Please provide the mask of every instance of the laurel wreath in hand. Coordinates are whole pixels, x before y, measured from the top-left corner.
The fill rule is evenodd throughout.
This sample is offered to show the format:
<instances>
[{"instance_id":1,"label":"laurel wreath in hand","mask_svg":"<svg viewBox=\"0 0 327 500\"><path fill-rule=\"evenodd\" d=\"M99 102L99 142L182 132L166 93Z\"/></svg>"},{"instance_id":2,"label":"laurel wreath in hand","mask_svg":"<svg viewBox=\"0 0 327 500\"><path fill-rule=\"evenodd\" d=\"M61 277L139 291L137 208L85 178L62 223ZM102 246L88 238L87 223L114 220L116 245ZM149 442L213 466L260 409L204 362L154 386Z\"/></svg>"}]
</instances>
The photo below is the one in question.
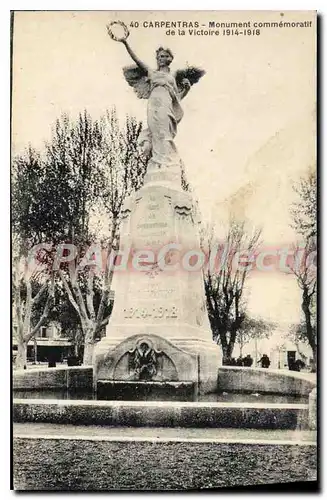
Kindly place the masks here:
<instances>
[{"instance_id":1,"label":"laurel wreath in hand","mask_svg":"<svg viewBox=\"0 0 327 500\"><path fill-rule=\"evenodd\" d=\"M127 26L126 26L124 22L120 21L113 21L106 25L108 34L113 40L118 41L126 40L129 35L129 31ZM119 36L115 34L113 28L116 26L120 26L122 27L124 32L123 36Z\"/></svg>"}]
</instances>

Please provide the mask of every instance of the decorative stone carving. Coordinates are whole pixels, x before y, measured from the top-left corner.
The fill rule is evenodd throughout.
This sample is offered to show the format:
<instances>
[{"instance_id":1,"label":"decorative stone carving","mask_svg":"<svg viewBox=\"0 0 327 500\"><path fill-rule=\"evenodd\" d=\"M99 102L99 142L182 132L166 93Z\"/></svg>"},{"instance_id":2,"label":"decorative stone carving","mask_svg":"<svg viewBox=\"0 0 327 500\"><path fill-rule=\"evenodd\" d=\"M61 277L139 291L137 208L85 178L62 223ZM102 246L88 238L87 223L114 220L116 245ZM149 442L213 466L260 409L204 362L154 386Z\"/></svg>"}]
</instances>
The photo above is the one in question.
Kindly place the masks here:
<instances>
[{"instance_id":1,"label":"decorative stone carving","mask_svg":"<svg viewBox=\"0 0 327 500\"><path fill-rule=\"evenodd\" d=\"M129 215L130 217L131 211L128 209L123 209L121 212L121 219L124 220L128 219Z\"/></svg>"},{"instance_id":2,"label":"decorative stone carving","mask_svg":"<svg viewBox=\"0 0 327 500\"><path fill-rule=\"evenodd\" d=\"M133 335L122 342L101 359L99 359L96 368L98 380L130 380L173 381L187 381L198 382L198 360L197 356L189 353L173 345L172 343L161 337L156 335Z\"/></svg>"},{"instance_id":3,"label":"decorative stone carving","mask_svg":"<svg viewBox=\"0 0 327 500\"><path fill-rule=\"evenodd\" d=\"M192 208L185 206L177 206L179 205L175 206L176 216L177 216L181 219L185 219L184 220L190 217L191 219L192 215Z\"/></svg>"},{"instance_id":4,"label":"decorative stone carving","mask_svg":"<svg viewBox=\"0 0 327 500\"><path fill-rule=\"evenodd\" d=\"M145 270L145 274L149 276L149 278L153 279L153 278L157 277L160 272L162 272L162 270L157 263L156 263L149 267L151 268L146 271Z\"/></svg>"},{"instance_id":5,"label":"decorative stone carving","mask_svg":"<svg viewBox=\"0 0 327 500\"><path fill-rule=\"evenodd\" d=\"M159 351L155 351L152 346L152 343L147 339L141 339L133 350L130 351L130 371L132 370L135 375L136 379L141 380L152 380L157 373L158 361L158 355L163 354Z\"/></svg>"}]
</instances>

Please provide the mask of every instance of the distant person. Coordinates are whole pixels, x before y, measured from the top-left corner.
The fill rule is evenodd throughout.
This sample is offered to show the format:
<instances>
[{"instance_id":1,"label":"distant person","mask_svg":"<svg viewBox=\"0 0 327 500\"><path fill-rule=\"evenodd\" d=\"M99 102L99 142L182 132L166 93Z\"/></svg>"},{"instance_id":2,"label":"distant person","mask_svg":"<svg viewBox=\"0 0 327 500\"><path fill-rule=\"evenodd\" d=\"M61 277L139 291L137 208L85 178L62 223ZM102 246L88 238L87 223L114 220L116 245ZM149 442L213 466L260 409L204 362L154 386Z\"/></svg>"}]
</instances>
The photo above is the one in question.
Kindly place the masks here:
<instances>
[{"instance_id":1,"label":"distant person","mask_svg":"<svg viewBox=\"0 0 327 500\"><path fill-rule=\"evenodd\" d=\"M298 359L289 364L289 370L294 371L300 372L305 366L305 364L302 360Z\"/></svg>"},{"instance_id":2,"label":"distant person","mask_svg":"<svg viewBox=\"0 0 327 500\"><path fill-rule=\"evenodd\" d=\"M80 365L80 361L78 357L79 356L68 356L67 359L67 365L70 366L78 366Z\"/></svg>"},{"instance_id":3,"label":"distant person","mask_svg":"<svg viewBox=\"0 0 327 500\"><path fill-rule=\"evenodd\" d=\"M261 367L264 368L269 368L270 364L270 360L268 356L265 354L263 354L263 355L259 361L257 362L260 363L261 363Z\"/></svg>"},{"instance_id":4,"label":"distant person","mask_svg":"<svg viewBox=\"0 0 327 500\"><path fill-rule=\"evenodd\" d=\"M48 356L48 366L49 368L54 367L56 367L56 357L54 353L50 353Z\"/></svg>"},{"instance_id":5,"label":"distant person","mask_svg":"<svg viewBox=\"0 0 327 500\"><path fill-rule=\"evenodd\" d=\"M243 366L243 358L240 356L239 356L236 361L236 366Z\"/></svg>"},{"instance_id":6,"label":"distant person","mask_svg":"<svg viewBox=\"0 0 327 500\"><path fill-rule=\"evenodd\" d=\"M243 366L247 367L251 367L253 363L253 359L249 353L248 355L243 358Z\"/></svg>"},{"instance_id":7,"label":"distant person","mask_svg":"<svg viewBox=\"0 0 327 500\"><path fill-rule=\"evenodd\" d=\"M236 362L235 358L227 357L226 356L223 360L223 365L228 366L236 366Z\"/></svg>"},{"instance_id":8,"label":"distant person","mask_svg":"<svg viewBox=\"0 0 327 500\"><path fill-rule=\"evenodd\" d=\"M288 367L290 371L297 371L297 368L295 364L295 360L291 359L289 359L288 362Z\"/></svg>"}]
</instances>

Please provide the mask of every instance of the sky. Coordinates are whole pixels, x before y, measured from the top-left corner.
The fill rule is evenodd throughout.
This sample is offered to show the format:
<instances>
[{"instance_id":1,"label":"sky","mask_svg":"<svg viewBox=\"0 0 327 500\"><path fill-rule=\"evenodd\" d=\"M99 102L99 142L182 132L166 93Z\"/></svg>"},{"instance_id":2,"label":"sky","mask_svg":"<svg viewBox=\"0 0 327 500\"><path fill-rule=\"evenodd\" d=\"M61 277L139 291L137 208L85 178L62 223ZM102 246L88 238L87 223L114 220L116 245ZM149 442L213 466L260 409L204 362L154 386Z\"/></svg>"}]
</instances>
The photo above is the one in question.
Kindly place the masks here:
<instances>
[{"instance_id":1,"label":"sky","mask_svg":"<svg viewBox=\"0 0 327 500\"><path fill-rule=\"evenodd\" d=\"M20 12L15 12L13 51L12 125L13 153L19 153L30 143L39 149L50 136L52 124L63 111L74 117L85 108L96 119L114 104L121 118L127 113L146 121L146 101L138 100L124 79L121 68L131 62L123 45L110 39L106 31L106 23L116 19L123 20L130 27L129 42L139 57L149 65L155 68L155 50L159 45L168 46L174 53L172 71L190 64L206 69L206 74L183 101L184 117L178 128L176 143L185 165L188 178L198 199L203 218L223 227L230 211L245 215L254 225L262 227L262 238L266 245L278 246L293 242L296 236L290 226L289 208L295 196L291 186L315 161L315 65L315 21L313 12L244 12L238 11L200 12ZM288 322L299 321L299 292L293 277L266 273L251 279L249 305L253 314ZM154 20L169 21L231 22L313 21L311 28L262 28L260 35L223 36L221 28L219 36L194 36L189 34L168 36L165 28L150 28L143 25Z\"/></svg>"}]
</instances>

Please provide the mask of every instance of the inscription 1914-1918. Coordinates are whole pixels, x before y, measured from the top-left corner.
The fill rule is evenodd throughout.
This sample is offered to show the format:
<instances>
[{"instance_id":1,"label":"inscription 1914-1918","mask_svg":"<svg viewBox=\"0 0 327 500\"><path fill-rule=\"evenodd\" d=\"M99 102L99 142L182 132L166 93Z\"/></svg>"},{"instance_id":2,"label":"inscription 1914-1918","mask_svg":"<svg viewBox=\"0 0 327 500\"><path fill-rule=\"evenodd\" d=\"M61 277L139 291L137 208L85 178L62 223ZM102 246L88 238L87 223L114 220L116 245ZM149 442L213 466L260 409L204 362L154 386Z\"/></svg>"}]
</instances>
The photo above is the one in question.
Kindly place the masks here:
<instances>
[{"instance_id":1,"label":"inscription 1914-1918","mask_svg":"<svg viewBox=\"0 0 327 500\"><path fill-rule=\"evenodd\" d=\"M177 306L165 307L159 306L161 307L155 307L149 308L145 307L127 308L123 310L125 318L129 319L133 318L138 319L155 318L153 319L172 318L177 318L178 316Z\"/></svg>"}]
</instances>

